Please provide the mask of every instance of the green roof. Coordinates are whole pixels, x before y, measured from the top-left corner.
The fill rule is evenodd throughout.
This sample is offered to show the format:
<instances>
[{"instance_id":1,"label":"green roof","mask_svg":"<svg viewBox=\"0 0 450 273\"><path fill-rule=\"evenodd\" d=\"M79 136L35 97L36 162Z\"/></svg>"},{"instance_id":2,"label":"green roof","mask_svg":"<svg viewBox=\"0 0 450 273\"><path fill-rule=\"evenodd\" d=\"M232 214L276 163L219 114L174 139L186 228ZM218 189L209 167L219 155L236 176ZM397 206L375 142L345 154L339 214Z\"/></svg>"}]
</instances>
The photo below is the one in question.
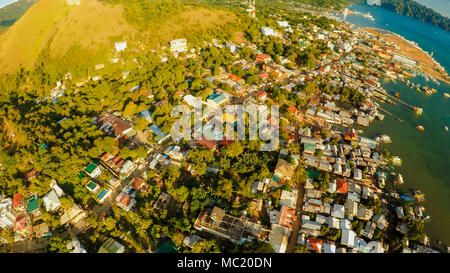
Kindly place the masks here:
<instances>
[{"instance_id":1,"label":"green roof","mask_svg":"<svg viewBox=\"0 0 450 273\"><path fill-rule=\"evenodd\" d=\"M39 207L39 203L37 198L35 197L33 197L29 199L28 200L27 208L28 206L28 212L30 213L38 209Z\"/></svg>"},{"instance_id":2,"label":"green roof","mask_svg":"<svg viewBox=\"0 0 450 273\"><path fill-rule=\"evenodd\" d=\"M304 150L310 152L314 153L316 149L315 150L315 145L313 144L308 143L304 143Z\"/></svg>"},{"instance_id":3,"label":"green roof","mask_svg":"<svg viewBox=\"0 0 450 273\"><path fill-rule=\"evenodd\" d=\"M87 184L87 188L88 187L93 190L94 190L97 185L95 182L91 181Z\"/></svg>"},{"instance_id":4,"label":"green roof","mask_svg":"<svg viewBox=\"0 0 450 273\"><path fill-rule=\"evenodd\" d=\"M96 164L92 163L90 163L85 169L86 172L90 174L98 167Z\"/></svg>"},{"instance_id":5,"label":"green roof","mask_svg":"<svg viewBox=\"0 0 450 273\"><path fill-rule=\"evenodd\" d=\"M315 179L319 177L320 173L319 172L308 169L306 170L308 171L306 171L309 178Z\"/></svg>"}]
</instances>

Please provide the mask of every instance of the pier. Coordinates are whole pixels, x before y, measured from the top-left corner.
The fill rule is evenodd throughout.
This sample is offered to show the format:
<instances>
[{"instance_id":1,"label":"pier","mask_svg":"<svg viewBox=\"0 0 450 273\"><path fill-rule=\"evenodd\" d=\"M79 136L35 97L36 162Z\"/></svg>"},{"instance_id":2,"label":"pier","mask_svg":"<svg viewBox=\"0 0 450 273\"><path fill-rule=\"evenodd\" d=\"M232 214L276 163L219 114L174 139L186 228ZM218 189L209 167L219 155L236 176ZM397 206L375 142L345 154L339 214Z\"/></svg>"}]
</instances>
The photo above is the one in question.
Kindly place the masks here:
<instances>
[{"instance_id":1,"label":"pier","mask_svg":"<svg viewBox=\"0 0 450 273\"><path fill-rule=\"evenodd\" d=\"M390 98L392 100L404 105L405 106L409 108L416 113L420 115L423 111L423 109L419 107L413 106L403 101L396 97L386 93L383 93L379 91L375 90L375 92L379 92L378 93Z\"/></svg>"}]
</instances>

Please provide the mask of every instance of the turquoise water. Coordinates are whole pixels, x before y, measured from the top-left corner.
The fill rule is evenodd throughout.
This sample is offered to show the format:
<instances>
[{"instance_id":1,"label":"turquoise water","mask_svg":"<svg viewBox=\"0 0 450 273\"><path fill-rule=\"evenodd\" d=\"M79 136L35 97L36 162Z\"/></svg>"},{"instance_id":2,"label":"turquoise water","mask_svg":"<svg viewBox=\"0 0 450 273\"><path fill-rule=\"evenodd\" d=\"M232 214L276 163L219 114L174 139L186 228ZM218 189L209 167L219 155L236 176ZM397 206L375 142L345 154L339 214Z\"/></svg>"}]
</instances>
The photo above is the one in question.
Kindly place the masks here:
<instances>
[{"instance_id":1,"label":"turquoise water","mask_svg":"<svg viewBox=\"0 0 450 273\"><path fill-rule=\"evenodd\" d=\"M395 117L386 116L385 121L375 121L365 130L364 135L374 137L380 134L388 134L392 140L391 144L386 145L393 155L399 155L403 160L402 166L396 170L403 175L405 183L402 189L420 189L424 192L426 200L424 205L433 222L425 225L428 234L431 238L450 242L450 180L448 175L450 152L449 140L450 132L444 131L444 126L450 127L450 100L443 96L444 92L450 93L450 86L442 83L438 85L419 76L411 81L434 88L439 92L430 96L418 92L399 82L394 82L385 79L381 81L382 86L391 94L399 92L402 100L412 105L422 107L424 111L422 116L417 116L403 105L383 105L382 107L392 113ZM434 53L434 58L449 71L450 67L450 33L426 23L379 8L362 5L354 5L350 9L362 12L370 12L375 19L375 23L361 16L351 15L345 19L358 27L372 27L385 29L396 33L419 44L422 49ZM418 124L425 127L425 131L419 131L415 128ZM403 119L403 123L397 122L397 118Z\"/></svg>"}]
</instances>

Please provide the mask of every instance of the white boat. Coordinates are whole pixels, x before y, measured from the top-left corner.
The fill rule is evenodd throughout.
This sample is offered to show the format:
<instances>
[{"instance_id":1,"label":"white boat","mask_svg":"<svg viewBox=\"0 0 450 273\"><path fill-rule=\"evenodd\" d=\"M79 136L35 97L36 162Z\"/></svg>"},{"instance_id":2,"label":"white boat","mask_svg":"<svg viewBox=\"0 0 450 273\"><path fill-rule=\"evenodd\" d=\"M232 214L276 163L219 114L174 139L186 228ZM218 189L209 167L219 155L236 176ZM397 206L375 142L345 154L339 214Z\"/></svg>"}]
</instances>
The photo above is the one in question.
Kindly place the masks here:
<instances>
[{"instance_id":1,"label":"white boat","mask_svg":"<svg viewBox=\"0 0 450 273\"><path fill-rule=\"evenodd\" d=\"M448 131L448 127L446 126L444 127L445 131Z\"/></svg>"},{"instance_id":2,"label":"white boat","mask_svg":"<svg viewBox=\"0 0 450 273\"><path fill-rule=\"evenodd\" d=\"M401 174L398 174L398 178L397 181L399 185L405 184L404 183L404 182L403 178Z\"/></svg>"}]
</instances>

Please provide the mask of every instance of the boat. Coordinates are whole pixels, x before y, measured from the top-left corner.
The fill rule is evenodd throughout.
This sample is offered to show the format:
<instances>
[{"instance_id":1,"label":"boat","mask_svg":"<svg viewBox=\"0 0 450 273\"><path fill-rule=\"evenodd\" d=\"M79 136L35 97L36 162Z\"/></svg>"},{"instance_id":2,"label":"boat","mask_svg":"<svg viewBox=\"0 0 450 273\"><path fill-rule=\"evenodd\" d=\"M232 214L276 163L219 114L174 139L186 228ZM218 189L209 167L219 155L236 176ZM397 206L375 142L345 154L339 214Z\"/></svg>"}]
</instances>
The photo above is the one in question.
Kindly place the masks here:
<instances>
[{"instance_id":1,"label":"boat","mask_svg":"<svg viewBox=\"0 0 450 273\"><path fill-rule=\"evenodd\" d=\"M400 185L404 184L404 182L403 178L401 174L398 174L397 183Z\"/></svg>"},{"instance_id":2,"label":"boat","mask_svg":"<svg viewBox=\"0 0 450 273\"><path fill-rule=\"evenodd\" d=\"M401 123L404 121L399 118L397 118L397 121Z\"/></svg>"},{"instance_id":3,"label":"boat","mask_svg":"<svg viewBox=\"0 0 450 273\"><path fill-rule=\"evenodd\" d=\"M416 129L423 131L425 128L424 127L419 125L420 126L416 126Z\"/></svg>"},{"instance_id":4,"label":"boat","mask_svg":"<svg viewBox=\"0 0 450 273\"><path fill-rule=\"evenodd\" d=\"M445 131L448 131L448 127L446 126L444 127Z\"/></svg>"},{"instance_id":5,"label":"boat","mask_svg":"<svg viewBox=\"0 0 450 273\"><path fill-rule=\"evenodd\" d=\"M398 98L400 98L400 94L397 92L396 91L395 96Z\"/></svg>"},{"instance_id":6,"label":"boat","mask_svg":"<svg viewBox=\"0 0 450 273\"><path fill-rule=\"evenodd\" d=\"M449 98L450 96L448 93L444 93L444 97Z\"/></svg>"},{"instance_id":7,"label":"boat","mask_svg":"<svg viewBox=\"0 0 450 273\"><path fill-rule=\"evenodd\" d=\"M414 196L418 202L424 202L425 200L424 194L419 190L415 190L414 192Z\"/></svg>"}]
</instances>

